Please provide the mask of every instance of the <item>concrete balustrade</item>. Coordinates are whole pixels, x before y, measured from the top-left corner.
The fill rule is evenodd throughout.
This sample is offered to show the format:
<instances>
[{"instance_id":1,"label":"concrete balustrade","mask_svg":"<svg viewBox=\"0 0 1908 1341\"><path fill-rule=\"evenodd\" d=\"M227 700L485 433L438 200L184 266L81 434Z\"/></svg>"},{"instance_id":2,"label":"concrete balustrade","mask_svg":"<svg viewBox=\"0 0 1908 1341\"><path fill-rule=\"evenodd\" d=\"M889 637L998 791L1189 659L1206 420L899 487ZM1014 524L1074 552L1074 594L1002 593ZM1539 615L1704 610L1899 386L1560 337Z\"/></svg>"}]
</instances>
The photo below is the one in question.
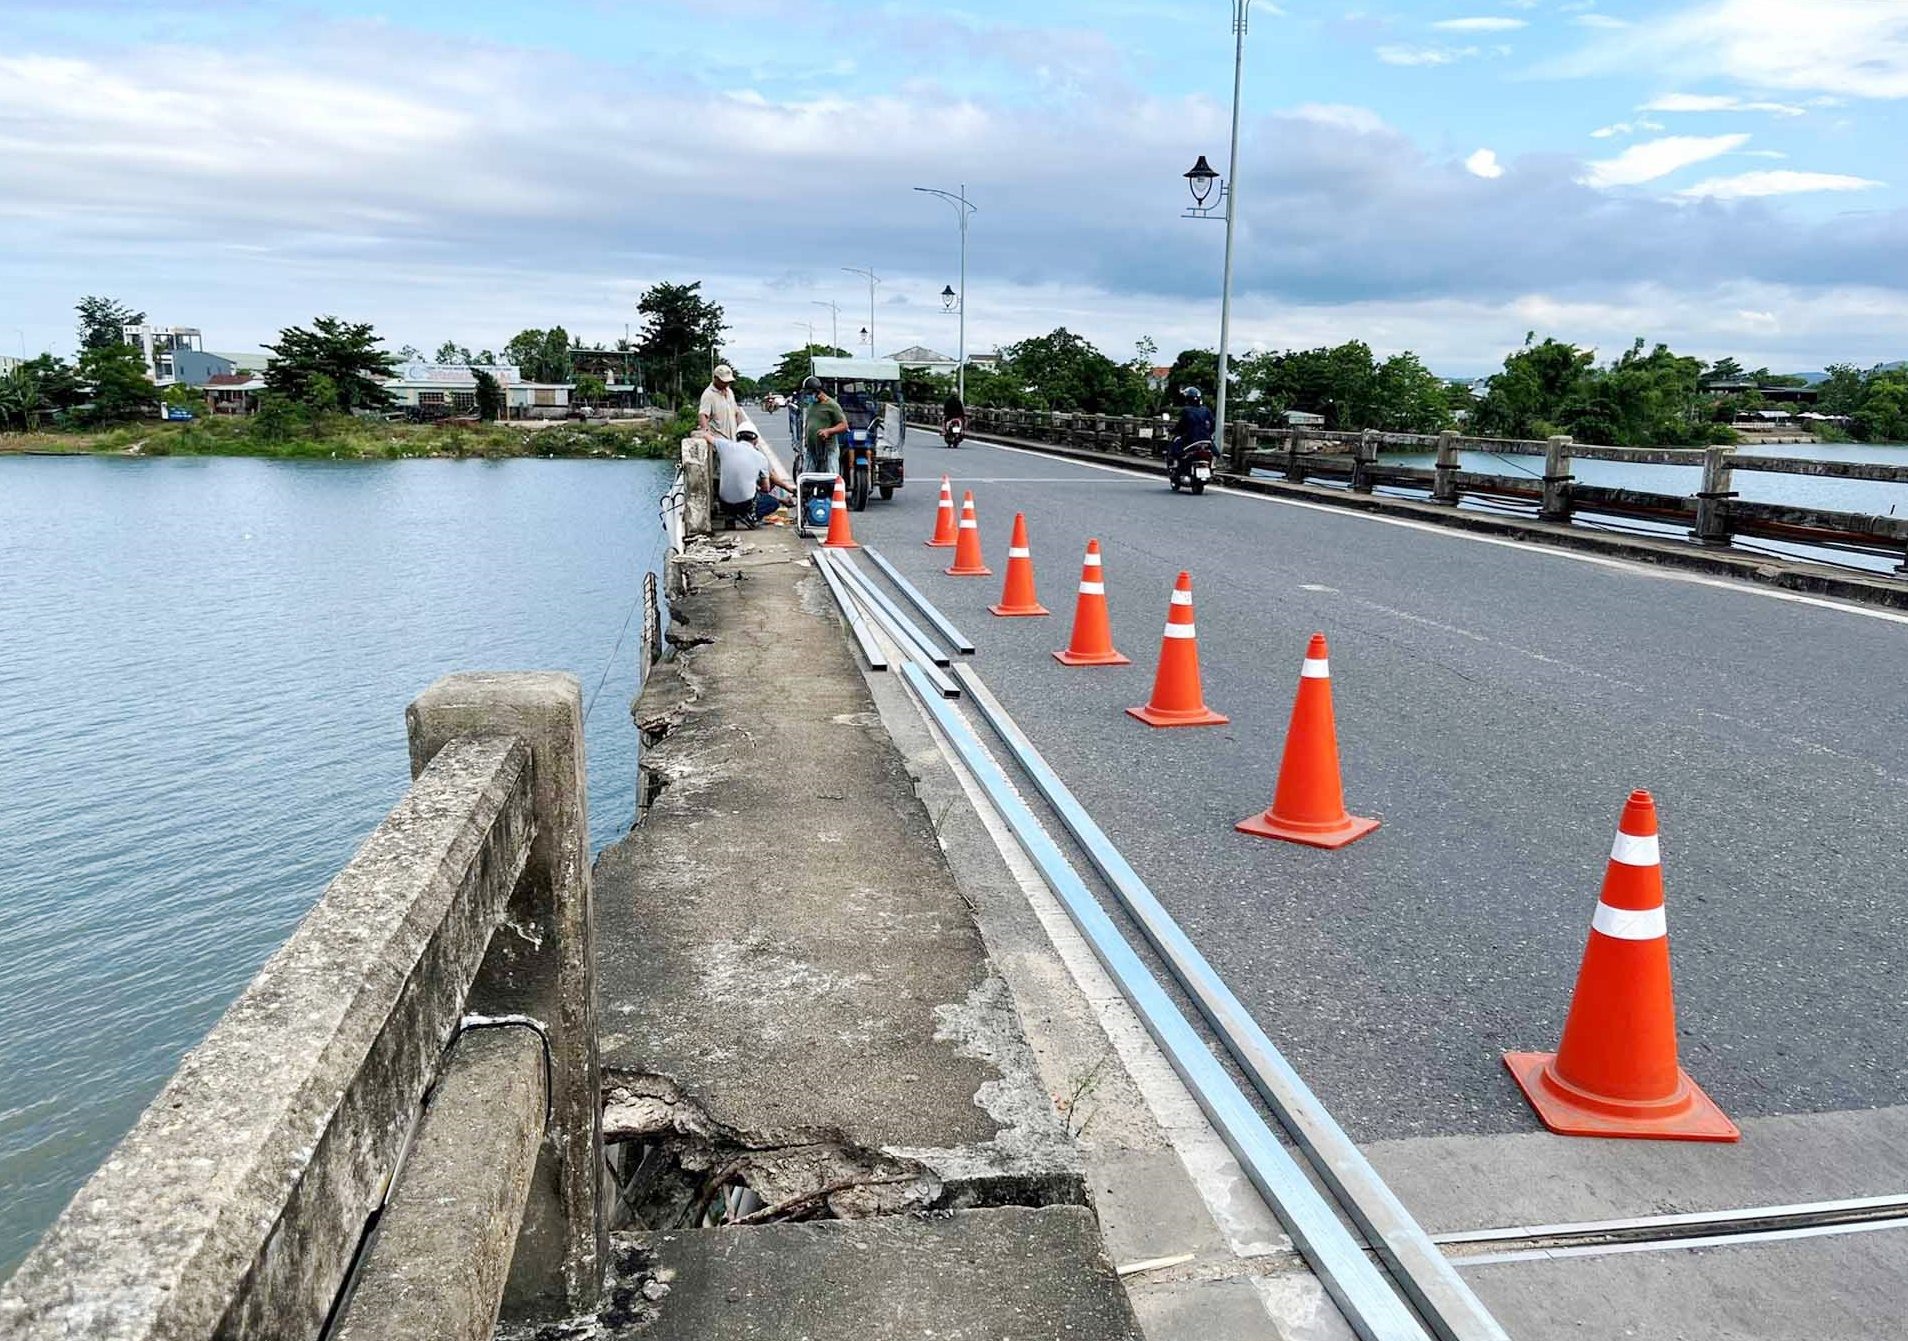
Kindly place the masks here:
<instances>
[{"instance_id":1,"label":"concrete balustrade","mask_svg":"<svg viewBox=\"0 0 1908 1341\"><path fill-rule=\"evenodd\" d=\"M497 1316L558 1318L594 1307L603 1257L591 918L579 685L568 674L447 676L409 708L413 784L74 1199L0 1293L0 1337L10 1341L170 1341L198 1337L295 1341L320 1336L356 1274L345 1334L391 1338L487 1335ZM390 1247L363 1252L367 1228L383 1209ZM469 1032L471 1014L511 1018L507 1028ZM446 1208L434 1190L455 1183L465 1202Z\"/></svg>"}]
</instances>

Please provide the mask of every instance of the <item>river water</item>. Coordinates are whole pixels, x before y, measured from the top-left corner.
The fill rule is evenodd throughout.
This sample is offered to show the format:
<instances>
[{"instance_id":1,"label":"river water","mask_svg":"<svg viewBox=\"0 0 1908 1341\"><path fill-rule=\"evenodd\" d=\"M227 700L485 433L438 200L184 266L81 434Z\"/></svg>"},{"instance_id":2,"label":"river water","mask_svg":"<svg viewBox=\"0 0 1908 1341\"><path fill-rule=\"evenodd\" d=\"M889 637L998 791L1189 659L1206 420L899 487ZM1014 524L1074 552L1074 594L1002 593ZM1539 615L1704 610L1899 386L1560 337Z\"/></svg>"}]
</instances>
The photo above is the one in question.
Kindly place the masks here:
<instances>
[{"instance_id":1,"label":"river water","mask_svg":"<svg viewBox=\"0 0 1908 1341\"><path fill-rule=\"evenodd\" d=\"M397 799L409 783L403 707L441 673L477 669L563 669L584 683L592 845L600 847L628 828L634 807L635 738L626 709L636 685L641 613L623 629L646 570L661 563L658 500L674 470L661 462L555 461L344 463L0 457L0 1279L4 1276Z\"/></svg>"}]
</instances>

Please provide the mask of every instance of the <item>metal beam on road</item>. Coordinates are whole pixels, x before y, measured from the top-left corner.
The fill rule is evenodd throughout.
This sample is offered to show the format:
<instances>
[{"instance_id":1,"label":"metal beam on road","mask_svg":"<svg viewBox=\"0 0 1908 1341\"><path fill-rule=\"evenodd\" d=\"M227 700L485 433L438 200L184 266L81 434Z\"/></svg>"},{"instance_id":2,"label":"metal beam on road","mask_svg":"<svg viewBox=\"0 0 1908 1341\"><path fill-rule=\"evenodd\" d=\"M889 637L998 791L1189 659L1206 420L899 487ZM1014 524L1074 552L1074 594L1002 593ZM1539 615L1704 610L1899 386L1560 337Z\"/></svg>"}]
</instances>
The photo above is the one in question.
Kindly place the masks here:
<instances>
[{"instance_id":1,"label":"metal beam on road","mask_svg":"<svg viewBox=\"0 0 1908 1341\"><path fill-rule=\"evenodd\" d=\"M976 651L975 645L963 634L907 579L884 557L874 547L865 547L864 553L960 654L971 655Z\"/></svg>"},{"instance_id":2,"label":"metal beam on road","mask_svg":"<svg viewBox=\"0 0 1908 1341\"><path fill-rule=\"evenodd\" d=\"M1278 1049L987 688L967 666L954 671L973 704L1005 744L1219 1036L1226 1047L1382 1257L1442 1341L1508 1341L1507 1334Z\"/></svg>"},{"instance_id":3,"label":"metal beam on road","mask_svg":"<svg viewBox=\"0 0 1908 1341\"><path fill-rule=\"evenodd\" d=\"M906 663L901 669L916 696L1010 827L1099 959L1301 1253L1361 1341L1425 1341L1428 1333L1267 1125L1108 916L959 712L934 692L921 666ZM971 693L978 684L962 665L954 671Z\"/></svg>"}]
</instances>

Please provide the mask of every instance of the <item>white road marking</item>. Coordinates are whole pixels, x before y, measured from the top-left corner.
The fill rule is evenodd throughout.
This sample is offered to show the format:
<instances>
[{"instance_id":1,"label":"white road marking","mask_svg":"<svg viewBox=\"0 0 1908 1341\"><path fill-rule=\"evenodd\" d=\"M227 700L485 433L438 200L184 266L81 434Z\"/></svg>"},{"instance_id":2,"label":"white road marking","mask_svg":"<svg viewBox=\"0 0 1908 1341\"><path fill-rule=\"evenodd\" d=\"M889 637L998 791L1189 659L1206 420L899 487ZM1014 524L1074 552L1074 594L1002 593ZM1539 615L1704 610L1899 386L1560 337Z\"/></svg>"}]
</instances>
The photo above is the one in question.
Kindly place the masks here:
<instances>
[{"instance_id":1,"label":"white road marking","mask_svg":"<svg viewBox=\"0 0 1908 1341\"><path fill-rule=\"evenodd\" d=\"M1908 624L1908 613L1866 606L1641 563L1585 553L1561 547L1484 535L1431 523L1213 485L1211 491L1221 494L1410 529L1445 538L1508 548L1622 571L1639 576L1698 585L1902 624ZM1155 477L1128 468L1087 461L1070 462L1081 468L1150 480ZM1039 451L975 439L975 444L1023 455L1052 457Z\"/></svg>"}]
</instances>

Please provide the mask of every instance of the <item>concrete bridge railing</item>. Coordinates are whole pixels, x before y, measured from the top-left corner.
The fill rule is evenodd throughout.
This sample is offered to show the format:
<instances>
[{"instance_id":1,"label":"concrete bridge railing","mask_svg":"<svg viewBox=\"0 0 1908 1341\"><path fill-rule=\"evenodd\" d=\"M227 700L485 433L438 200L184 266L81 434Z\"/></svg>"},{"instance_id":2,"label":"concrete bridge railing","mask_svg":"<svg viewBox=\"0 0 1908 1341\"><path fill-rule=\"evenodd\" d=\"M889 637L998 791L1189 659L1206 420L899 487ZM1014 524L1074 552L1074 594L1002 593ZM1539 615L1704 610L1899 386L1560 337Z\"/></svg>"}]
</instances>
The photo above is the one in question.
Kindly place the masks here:
<instances>
[{"instance_id":1,"label":"concrete bridge railing","mask_svg":"<svg viewBox=\"0 0 1908 1341\"><path fill-rule=\"evenodd\" d=\"M413 785L198 1047L0 1292L0 1338L150 1341L181 1338L489 1338L499 1316L554 1319L594 1308L604 1255L592 917L580 689L571 675L473 674L443 678L407 709Z\"/></svg>"},{"instance_id":2,"label":"concrete bridge railing","mask_svg":"<svg viewBox=\"0 0 1908 1341\"><path fill-rule=\"evenodd\" d=\"M1432 501L1456 507L1466 495L1533 504L1542 520L1568 523L1578 510L1683 526L1703 545L1728 546L1738 535L1897 557L1908 572L1908 518L1742 500L1733 487L1734 471L1747 471L1908 484L1908 466L1740 454L1731 447L1639 449L1579 444L1564 436L1540 441L1477 437L1449 431L1434 435L1302 428L1265 428L1236 420L1230 424L1222 453L1225 468L1235 475L1270 471L1296 483L1326 479L1366 494L1379 485L1425 489ZM1051 411L969 408L969 430L1084 451L1149 458L1162 456L1172 427L1161 419ZM1697 467L1704 471L1700 488L1690 495L1584 484L1571 473L1577 459ZM1543 473L1503 474L1462 469L1459 455L1467 450L1502 457L1544 457ZM1431 468L1384 463L1385 451L1437 454Z\"/></svg>"}]
</instances>

